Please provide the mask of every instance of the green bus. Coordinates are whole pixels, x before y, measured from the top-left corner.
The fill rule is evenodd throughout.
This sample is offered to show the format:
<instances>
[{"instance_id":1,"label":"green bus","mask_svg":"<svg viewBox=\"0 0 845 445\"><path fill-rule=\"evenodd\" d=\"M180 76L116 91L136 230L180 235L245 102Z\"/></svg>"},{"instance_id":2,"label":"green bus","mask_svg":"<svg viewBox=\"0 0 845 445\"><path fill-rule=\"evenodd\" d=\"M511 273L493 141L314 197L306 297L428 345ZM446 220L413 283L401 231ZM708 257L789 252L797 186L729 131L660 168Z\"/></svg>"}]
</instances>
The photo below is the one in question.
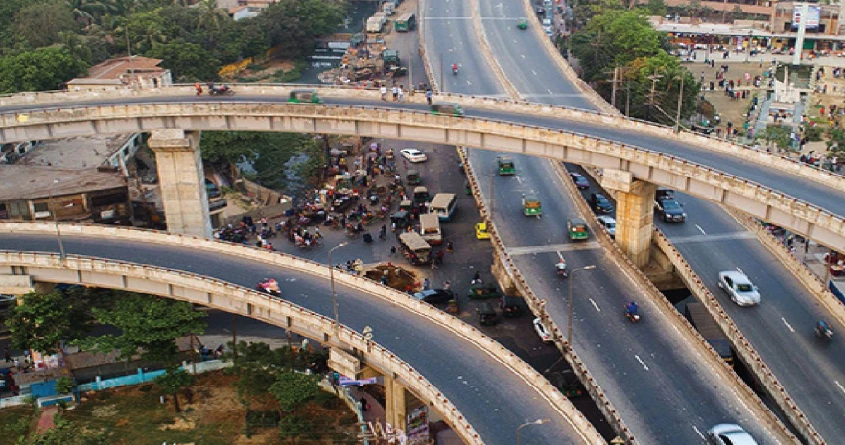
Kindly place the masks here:
<instances>
[{"instance_id":1,"label":"green bus","mask_svg":"<svg viewBox=\"0 0 845 445\"><path fill-rule=\"evenodd\" d=\"M505 156L497 157L498 176L515 175L515 168L513 160L509 157Z\"/></svg>"},{"instance_id":2,"label":"green bus","mask_svg":"<svg viewBox=\"0 0 845 445\"><path fill-rule=\"evenodd\" d=\"M395 31L400 32L408 32L414 30L416 26L416 20L415 13L411 12L412 13L407 13L395 20L394 25Z\"/></svg>"}]
</instances>

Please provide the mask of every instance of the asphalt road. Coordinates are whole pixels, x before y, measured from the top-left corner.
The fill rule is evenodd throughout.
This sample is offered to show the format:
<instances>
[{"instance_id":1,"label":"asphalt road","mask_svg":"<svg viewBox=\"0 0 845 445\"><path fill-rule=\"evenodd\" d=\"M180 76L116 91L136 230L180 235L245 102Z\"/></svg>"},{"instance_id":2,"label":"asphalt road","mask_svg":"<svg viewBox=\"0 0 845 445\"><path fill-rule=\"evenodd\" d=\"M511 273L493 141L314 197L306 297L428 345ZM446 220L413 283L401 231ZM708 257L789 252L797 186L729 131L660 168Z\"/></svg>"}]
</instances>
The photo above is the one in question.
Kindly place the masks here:
<instances>
[{"instance_id":1,"label":"asphalt road","mask_svg":"<svg viewBox=\"0 0 845 445\"><path fill-rule=\"evenodd\" d=\"M514 442L516 428L527 419L550 418L554 421L533 431L530 440L525 439L525 443L564 444L581 443L568 423L525 382L478 348L419 316L371 296L343 286L337 286L341 322L360 332L366 326L372 326L376 341L388 348L424 375L450 399L476 429L487 444L510 444ZM198 250L150 244L142 245L90 237L63 236L65 249L70 254L87 255L166 267L218 278L235 284L250 287L267 276L279 279L286 300L322 314L333 314L329 283L307 275L293 274L281 269L235 257L227 257ZM22 250L55 252L57 248L55 237L47 235L0 234L0 248L7 250Z\"/></svg>"},{"instance_id":2,"label":"asphalt road","mask_svg":"<svg viewBox=\"0 0 845 445\"><path fill-rule=\"evenodd\" d=\"M688 351L681 336L664 328L655 306L638 294L636 285L595 244L588 250L568 251L573 245L565 234L565 220L577 214L575 208L568 196L563 195L557 178L548 161L526 156L515 156L517 176L501 178L495 174L495 153L472 148L470 157L488 203L492 207L497 228L532 289L548 302L545 309L561 328L567 325L567 282L556 275L553 266L559 256L554 247L558 244L571 269L595 263L597 270L578 272L574 277L575 313L574 334L576 350L641 443L704 443L700 434L714 424L729 420L747 423L757 437L774 440L742 399L722 385L714 373L710 373L702 357ZM494 17L483 21L488 37L505 46L501 49L511 57L526 58L524 54L531 53L530 33L522 33L514 29L515 22L497 19L494 14L509 7L518 8L519 4L498 6L482 5L482 17ZM539 99L562 100L583 100L571 86L555 92L555 84L548 85L544 96L538 93L525 68L517 70L519 59L502 67L520 93L534 95ZM520 198L523 193L534 193L541 198L544 213L542 218L524 217ZM628 324L622 313L624 304L632 298L641 303L649 321L636 325ZM484 95L495 93L478 86L454 85L449 91L465 94ZM427 34L435 37L449 31L444 28L437 28L438 24L449 25L449 20L428 21ZM486 65L470 66L466 65L462 74L486 72ZM431 8L443 16L446 3L430 1ZM523 41L509 42L503 32L516 33ZM463 53L477 51L473 46L462 46ZM514 254L525 251L538 251L540 253ZM431 37L428 44L439 40Z\"/></svg>"}]
</instances>

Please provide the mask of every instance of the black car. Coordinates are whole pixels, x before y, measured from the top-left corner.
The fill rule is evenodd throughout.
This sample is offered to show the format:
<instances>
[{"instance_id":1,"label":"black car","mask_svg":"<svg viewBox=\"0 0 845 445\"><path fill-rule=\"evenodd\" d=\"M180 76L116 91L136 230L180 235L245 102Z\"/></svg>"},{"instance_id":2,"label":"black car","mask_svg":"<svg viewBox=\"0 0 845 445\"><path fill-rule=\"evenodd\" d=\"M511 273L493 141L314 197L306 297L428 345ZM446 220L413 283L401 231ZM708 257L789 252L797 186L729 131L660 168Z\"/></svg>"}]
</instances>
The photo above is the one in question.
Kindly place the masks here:
<instances>
[{"instance_id":1,"label":"black car","mask_svg":"<svg viewBox=\"0 0 845 445\"><path fill-rule=\"evenodd\" d=\"M613 204L602 194L595 193L591 195L590 203L595 212L602 213L609 213L613 212L614 208Z\"/></svg>"},{"instance_id":2,"label":"black car","mask_svg":"<svg viewBox=\"0 0 845 445\"><path fill-rule=\"evenodd\" d=\"M429 289L413 294L413 297L424 302L434 305L435 304L444 304L451 300L455 299L454 293L450 290L444 289Z\"/></svg>"},{"instance_id":3,"label":"black car","mask_svg":"<svg viewBox=\"0 0 845 445\"><path fill-rule=\"evenodd\" d=\"M657 201L657 210L661 217L666 222L684 222L687 216L681 204L672 199L665 199Z\"/></svg>"},{"instance_id":4,"label":"black car","mask_svg":"<svg viewBox=\"0 0 845 445\"><path fill-rule=\"evenodd\" d=\"M578 189L586 190L590 188L590 184L586 177L580 174L576 173L570 173L571 178Z\"/></svg>"}]
</instances>

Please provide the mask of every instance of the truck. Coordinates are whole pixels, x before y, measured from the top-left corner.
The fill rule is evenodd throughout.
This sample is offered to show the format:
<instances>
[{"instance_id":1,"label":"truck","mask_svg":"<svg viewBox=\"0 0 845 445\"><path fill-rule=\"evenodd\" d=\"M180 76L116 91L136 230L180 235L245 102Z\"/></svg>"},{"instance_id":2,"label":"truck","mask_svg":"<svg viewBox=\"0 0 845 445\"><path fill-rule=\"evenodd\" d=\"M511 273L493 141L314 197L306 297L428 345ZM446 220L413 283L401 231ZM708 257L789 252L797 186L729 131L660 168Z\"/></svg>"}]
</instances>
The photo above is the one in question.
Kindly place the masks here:
<instances>
[{"instance_id":1,"label":"truck","mask_svg":"<svg viewBox=\"0 0 845 445\"><path fill-rule=\"evenodd\" d=\"M368 19L366 25L366 31L369 33L380 33L383 29L387 19L383 16L373 16Z\"/></svg>"},{"instance_id":2,"label":"truck","mask_svg":"<svg viewBox=\"0 0 845 445\"><path fill-rule=\"evenodd\" d=\"M382 10L386 15L391 16L395 13L396 4L388 1L383 4L383 6Z\"/></svg>"},{"instance_id":3,"label":"truck","mask_svg":"<svg viewBox=\"0 0 845 445\"><path fill-rule=\"evenodd\" d=\"M702 304L697 302L691 302L686 304L684 314L687 319L691 324L700 334L716 351L723 360L733 367L733 351L730 342Z\"/></svg>"}]
</instances>

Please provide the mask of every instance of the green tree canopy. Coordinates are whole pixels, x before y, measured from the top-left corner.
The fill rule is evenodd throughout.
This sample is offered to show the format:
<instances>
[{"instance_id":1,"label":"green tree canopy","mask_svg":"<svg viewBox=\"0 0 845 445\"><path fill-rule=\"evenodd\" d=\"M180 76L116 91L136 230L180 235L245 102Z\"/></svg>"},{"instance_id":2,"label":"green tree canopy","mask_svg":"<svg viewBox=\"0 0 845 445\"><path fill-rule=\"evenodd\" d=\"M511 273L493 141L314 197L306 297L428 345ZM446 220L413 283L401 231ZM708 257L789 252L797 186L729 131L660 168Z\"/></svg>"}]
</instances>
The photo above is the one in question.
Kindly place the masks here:
<instances>
[{"instance_id":1,"label":"green tree canopy","mask_svg":"<svg viewBox=\"0 0 845 445\"><path fill-rule=\"evenodd\" d=\"M174 367L169 367L164 374L157 377L154 381L156 385L160 386L164 393L172 396L174 404L174 408L176 412L181 411L178 399L179 392L184 388L191 386L194 382L194 376L181 369Z\"/></svg>"},{"instance_id":2,"label":"green tree canopy","mask_svg":"<svg viewBox=\"0 0 845 445\"><path fill-rule=\"evenodd\" d=\"M171 362L176 358L177 351L175 339L191 334L201 334L205 328L205 313L194 311L190 303L131 293L121 292L116 294L116 300L111 307L93 309L94 317L102 324L115 326L122 332L118 335L111 334L83 339L76 342L84 348L97 350L104 353L119 350L121 358L128 359L142 350L142 358L149 360Z\"/></svg>"},{"instance_id":3,"label":"green tree canopy","mask_svg":"<svg viewBox=\"0 0 845 445\"><path fill-rule=\"evenodd\" d=\"M58 414L55 419L56 428L49 429L40 434L35 434L23 437L15 443L18 445L106 445L112 443L108 438L105 432L101 431L93 431L83 427L64 418Z\"/></svg>"},{"instance_id":4,"label":"green tree canopy","mask_svg":"<svg viewBox=\"0 0 845 445\"><path fill-rule=\"evenodd\" d=\"M45 47L60 42L60 33L70 31L79 33L81 25L74 18L72 10L64 2L54 1L45 3L36 2L18 10L14 17L14 28L16 33L27 42L32 49Z\"/></svg>"},{"instance_id":5,"label":"green tree canopy","mask_svg":"<svg viewBox=\"0 0 845 445\"><path fill-rule=\"evenodd\" d=\"M61 84L83 73L86 67L85 63L81 60L72 56L66 48L56 47L47 47L0 58L0 93L4 94L30 91L57 90Z\"/></svg>"},{"instance_id":6,"label":"green tree canopy","mask_svg":"<svg viewBox=\"0 0 845 445\"><path fill-rule=\"evenodd\" d=\"M573 35L572 46L573 53L582 63L587 81L593 81L606 78L608 70L612 72L614 67L624 65L637 58L654 56L661 48L661 33L652 28L645 16L636 11L610 11L594 17L586 26L584 30Z\"/></svg>"},{"instance_id":7,"label":"green tree canopy","mask_svg":"<svg viewBox=\"0 0 845 445\"><path fill-rule=\"evenodd\" d=\"M221 63L211 55L211 53L195 43L173 42L153 45L152 49L145 54L147 56L164 60L160 66L171 70L175 82L190 82L216 79Z\"/></svg>"},{"instance_id":8,"label":"green tree canopy","mask_svg":"<svg viewBox=\"0 0 845 445\"><path fill-rule=\"evenodd\" d=\"M278 401L282 410L289 413L311 400L319 393L318 376L291 372L286 372L277 376L276 381L270 388L270 392Z\"/></svg>"},{"instance_id":9,"label":"green tree canopy","mask_svg":"<svg viewBox=\"0 0 845 445\"><path fill-rule=\"evenodd\" d=\"M11 338L13 347L20 349L32 349L47 354L53 354L58 352L62 341L68 341L80 338L87 332L87 321L90 320L84 300L72 291L67 293L57 292L46 294L29 293L19 298L19 303L13 310L11 316L6 322L12 334Z\"/></svg>"}]
</instances>

